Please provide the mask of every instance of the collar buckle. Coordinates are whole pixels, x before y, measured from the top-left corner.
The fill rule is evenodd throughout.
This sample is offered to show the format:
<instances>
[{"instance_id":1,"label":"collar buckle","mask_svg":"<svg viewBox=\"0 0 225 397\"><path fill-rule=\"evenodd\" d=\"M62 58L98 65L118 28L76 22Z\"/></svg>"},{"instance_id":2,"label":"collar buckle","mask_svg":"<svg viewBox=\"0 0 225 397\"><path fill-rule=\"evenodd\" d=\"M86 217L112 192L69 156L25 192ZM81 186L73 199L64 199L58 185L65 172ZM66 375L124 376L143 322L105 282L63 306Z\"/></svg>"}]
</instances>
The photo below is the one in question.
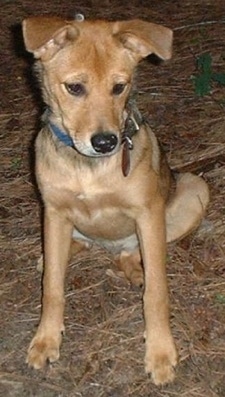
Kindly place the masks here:
<instances>
[{"instance_id":1,"label":"collar buckle","mask_svg":"<svg viewBox=\"0 0 225 397\"><path fill-rule=\"evenodd\" d=\"M130 169L130 151L134 148L132 139L135 134L140 130L140 126L142 122L142 119L137 109L133 110L133 109L128 112L128 115L125 121L125 126L122 138L122 143L123 147L122 152L122 172L125 178L126 177L127 177L129 173Z\"/></svg>"},{"instance_id":2,"label":"collar buckle","mask_svg":"<svg viewBox=\"0 0 225 397\"><path fill-rule=\"evenodd\" d=\"M133 146L132 137L139 131L140 127L140 126L133 112L131 111L128 115L125 121L125 125L123 134L122 139L122 144L124 144L126 142L128 145L129 150L133 150Z\"/></svg>"}]
</instances>

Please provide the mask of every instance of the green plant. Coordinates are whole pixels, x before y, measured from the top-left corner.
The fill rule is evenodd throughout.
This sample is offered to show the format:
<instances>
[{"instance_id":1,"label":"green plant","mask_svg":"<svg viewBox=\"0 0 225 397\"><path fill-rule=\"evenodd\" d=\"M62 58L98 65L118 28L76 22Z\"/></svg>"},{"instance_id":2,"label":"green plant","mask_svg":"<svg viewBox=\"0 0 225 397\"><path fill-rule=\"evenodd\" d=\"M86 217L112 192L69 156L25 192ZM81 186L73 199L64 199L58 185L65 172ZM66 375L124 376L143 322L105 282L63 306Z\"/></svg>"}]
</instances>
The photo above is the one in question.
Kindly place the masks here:
<instances>
[{"instance_id":1,"label":"green plant","mask_svg":"<svg viewBox=\"0 0 225 397\"><path fill-rule=\"evenodd\" d=\"M18 157L14 157L16 158L13 158L11 162L11 166L12 170L16 171L17 170L20 168L22 161L22 159Z\"/></svg>"},{"instance_id":2,"label":"green plant","mask_svg":"<svg viewBox=\"0 0 225 397\"><path fill-rule=\"evenodd\" d=\"M223 294L218 293L218 294L215 295L215 299L217 303L224 304L225 304L225 295Z\"/></svg>"},{"instance_id":3,"label":"green plant","mask_svg":"<svg viewBox=\"0 0 225 397\"><path fill-rule=\"evenodd\" d=\"M220 84L225 86L225 73L214 73L212 70L212 58L210 54L206 53L201 55L197 58L197 64L198 74L195 76L193 78L195 89L195 94L202 97L210 93L211 89L211 83L214 81Z\"/></svg>"}]
</instances>

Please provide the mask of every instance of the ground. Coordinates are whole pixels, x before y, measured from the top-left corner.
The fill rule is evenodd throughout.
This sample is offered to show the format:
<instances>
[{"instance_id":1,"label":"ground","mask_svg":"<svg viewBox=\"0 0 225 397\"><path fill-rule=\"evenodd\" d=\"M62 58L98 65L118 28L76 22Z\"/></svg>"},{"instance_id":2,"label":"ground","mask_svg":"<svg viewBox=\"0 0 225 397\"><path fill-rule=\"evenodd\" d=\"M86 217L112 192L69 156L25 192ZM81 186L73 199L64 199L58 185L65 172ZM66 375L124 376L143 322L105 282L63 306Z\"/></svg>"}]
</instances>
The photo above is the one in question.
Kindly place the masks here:
<instances>
[{"instance_id":1,"label":"ground","mask_svg":"<svg viewBox=\"0 0 225 397\"><path fill-rule=\"evenodd\" d=\"M225 35L224 4L223 0L170 0L153 1L81 0L77 5L72 1L60 0L40 2L32 0L1 0L0 43L1 47L0 70L1 102L0 127L0 214L1 218L0 231L1 264L0 285L0 396L19 397L116 397L120 396L149 397L225 397L225 391L225 250L224 190L225 186L225 123L224 119L225 91L224 83L208 78L209 92L199 96L198 79L205 73L197 61L207 54L211 56L213 73L223 73L225 69L225 54L224 39ZM70 261L66 283L66 310L65 317L66 331L61 350L61 357L58 362L40 371L29 369L25 362L27 348L39 320L41 304L41 274L37 272L36 265L42 249L42 204L35 183L33 168L33 141L39 126L38 122L42 107L38 89L30 71L31 57L25 54L21 38L20 22L29 15L50 14L73 17L76 12L82 12L86 17L116 19L139 17L168 26L174 30L174 47L173 60L156 66L145 60L139 68L137 83L139 105L164 147L171 167L179 171L189 170L202 175L209 185L211 198L206 216L199 230L182 240L168 246L167 270L170 288L172 329L179 351L180 361L175 382L165 387L155 387L144 373L143 359L144 355L142 299L142 291L131 286L125 279L115 276L115 266L111 257L96 247L89 254L83 253Z\"/></svg>"}]
</instances>

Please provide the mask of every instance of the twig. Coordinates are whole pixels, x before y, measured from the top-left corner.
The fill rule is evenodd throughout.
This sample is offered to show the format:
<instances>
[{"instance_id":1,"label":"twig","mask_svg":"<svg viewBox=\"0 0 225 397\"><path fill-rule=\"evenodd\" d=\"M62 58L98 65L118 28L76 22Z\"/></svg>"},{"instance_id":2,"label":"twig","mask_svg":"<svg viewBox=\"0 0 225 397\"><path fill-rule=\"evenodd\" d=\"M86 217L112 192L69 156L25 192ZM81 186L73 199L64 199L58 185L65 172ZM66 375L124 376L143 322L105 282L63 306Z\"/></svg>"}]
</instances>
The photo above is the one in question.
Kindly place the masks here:
<instances>
[{"instance_id":1,"label":"twig","mask_svg":"<svg viewBox=\"0 0 225 397\"><path fill-rule=\"evenodd\" d=\"M196 27L201 26L217 24L224 24L225 22L225 20L221 20L217 21L208 21L200 22L193 24L185 25L175 28L172 29L175 31L180 30L188 28Z\"/></svg>"}]
</instances>

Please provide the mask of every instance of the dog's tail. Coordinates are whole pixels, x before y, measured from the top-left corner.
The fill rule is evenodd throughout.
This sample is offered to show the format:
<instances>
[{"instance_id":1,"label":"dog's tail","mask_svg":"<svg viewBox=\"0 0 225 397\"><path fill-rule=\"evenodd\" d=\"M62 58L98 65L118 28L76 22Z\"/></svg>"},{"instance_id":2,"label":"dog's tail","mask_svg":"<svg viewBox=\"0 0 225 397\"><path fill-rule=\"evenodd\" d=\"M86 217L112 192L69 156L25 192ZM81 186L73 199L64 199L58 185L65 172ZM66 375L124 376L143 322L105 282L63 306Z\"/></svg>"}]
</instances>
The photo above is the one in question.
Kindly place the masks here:
<instances>
[{"instance_id":1,"label":"dog's tail","mask_svg":"<svg viewBox=\"0 0 225 397\"><path fill-rule=\"evenodd\" d=\"M174 196L170 203L168 205L166 211L167 242L182 238L196 228L200 223L203 217L209 201L209 190L205 181L200 177L191 173L185 173L179 175L176 182L176 188Z\"/></svg>"}]
</instances>

